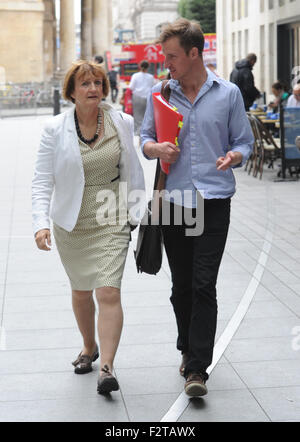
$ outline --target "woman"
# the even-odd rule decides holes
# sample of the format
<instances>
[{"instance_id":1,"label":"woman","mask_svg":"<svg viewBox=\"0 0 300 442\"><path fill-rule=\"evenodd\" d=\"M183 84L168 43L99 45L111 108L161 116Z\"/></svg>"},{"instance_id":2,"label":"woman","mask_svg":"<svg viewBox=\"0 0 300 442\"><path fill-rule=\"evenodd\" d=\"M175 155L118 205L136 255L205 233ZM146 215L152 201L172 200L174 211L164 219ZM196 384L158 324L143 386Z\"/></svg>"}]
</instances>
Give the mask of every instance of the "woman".
<instances>
[{"instance_id":1,"label":"woman","mask_svg":"<svg viewBox=\"0 0 300 442\"><path fill-rule=\"evenodd\" d=\"M33 219L35 238L38 248L46 251L50 250L51 240L49 214L51 197L53 197L50 215L54 224L53 232L60 257L70 281L72 292L72 306L83 340L82 350L73 364L78 375L92 371L92 364L99 356L98 348L95 340L95 308L93 297L93 289L99 306L98 331L100 347L100 373L98 379L98 393L103 394L119 389L118 382L112 373L114 360L122 330L123 316L120 297L120 288L130 237L130 223L137 223L141 217L131 213L128 201L120 190L120 183L127 183L127 192L134 190L145 190L143 172L133 145L133 126L132 117L119 113L109 106L101 103L102 98L107 96L109 91L109 82L102 67L95 62L79 61L74 63L66 75L64 84L63 97L75 104L74 108L51 119L45 127L41 140L32 187ZM105 204L112 194L116 205ZM141 199L139 208L142 216L144 203Z\"/></svg>"},{"instance_id":2,"label":"woman","mask_svg":"<svg viewBox=\"0 0 300 442\"><path fill-rule=\"evenodd\" d=\"M128 88L132 91L132 96L134 123L134 131L135 135L140 135L140 130L143 120L146 108L147 101L147 97L151 89L154 84L154 77L147 72L150 64L146 61L142 61L139 66L140 72L133 74Z\"/></svg>"},{"instance_id":3,"label":"woman","mask_svg":"<svg viewBox=\"0 0 300 442\"><path fill-rule=\"evenodd\" d=\"M281 82L277 81L272 86L272 92L275 97L276 97L274 102L269 103L269 107L272 108L274 113L278 112L280 104L286 105L289 96L288 92L285 91L285 87Z\"/></svg>"}]
</instances>

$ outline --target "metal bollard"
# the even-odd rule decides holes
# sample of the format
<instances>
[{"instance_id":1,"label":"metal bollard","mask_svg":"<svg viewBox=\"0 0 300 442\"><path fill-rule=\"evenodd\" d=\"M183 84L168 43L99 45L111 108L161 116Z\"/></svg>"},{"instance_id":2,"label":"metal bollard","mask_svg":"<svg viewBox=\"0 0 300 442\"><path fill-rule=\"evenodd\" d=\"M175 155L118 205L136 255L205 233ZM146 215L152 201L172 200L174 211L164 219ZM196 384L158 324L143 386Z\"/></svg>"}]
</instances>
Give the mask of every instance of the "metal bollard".
<instances>
[{"instance_id":1,"label":"metal bollard","mask_svg":"<svg viewBox=\"0 0 300 442\"><path fill-rule=\"evenodd\" d=\"M59 89L54 89L54 109L53 114L54 116L60 114L60 94Z\"/></svg>"}]
</instances>

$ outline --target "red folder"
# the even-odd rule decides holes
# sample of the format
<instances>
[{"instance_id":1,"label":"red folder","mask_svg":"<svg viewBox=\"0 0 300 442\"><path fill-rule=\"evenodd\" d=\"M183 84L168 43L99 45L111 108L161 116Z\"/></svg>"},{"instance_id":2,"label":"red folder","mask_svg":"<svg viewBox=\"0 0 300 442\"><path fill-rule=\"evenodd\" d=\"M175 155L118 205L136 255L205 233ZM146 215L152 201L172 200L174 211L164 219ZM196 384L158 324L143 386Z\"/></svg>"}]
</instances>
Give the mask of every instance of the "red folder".
<instances>
[{"instance_id":1,"label":"red folder","mask_svg":"<svg viewBox=\"0 0 300 442\"><path fill-rule=\"evenodd\" d=\"M166 142L170 142L178 146L178 139L179 133L183 124L183 117L177 110L177 109L165 100L160 93L152 93L153 99L154 115L157 140L159 143ZM160 160L161 166L164 173L168 174L169 172L170 164Z\"/></svg>"}]
</instances>

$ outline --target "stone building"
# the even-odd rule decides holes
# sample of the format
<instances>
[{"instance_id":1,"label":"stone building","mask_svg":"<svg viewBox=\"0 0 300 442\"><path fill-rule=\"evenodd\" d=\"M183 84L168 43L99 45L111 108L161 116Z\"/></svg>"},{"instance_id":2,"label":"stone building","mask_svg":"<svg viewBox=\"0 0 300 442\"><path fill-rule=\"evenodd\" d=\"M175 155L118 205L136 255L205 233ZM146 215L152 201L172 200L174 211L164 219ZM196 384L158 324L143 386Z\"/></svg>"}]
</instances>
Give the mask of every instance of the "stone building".
<instances>
[{"instance_id":1,"label":"stone building","mask_svg":"<svg viewBox=\"0 0 300 442\"><path fill-rule=\"evenodd\" d=\"M178 6L179 0L136 0L132 18L136 35L138 41L154 41L159 35L163 25L166 23L172 22L178 18Z\"/></svg>"},{"instance_id":2,"label":"stone building","mask_svg":"<svg viewBox=\"0 0 300 442\"><path fill-rule=\"evenodd\" d=\"M0 63L6 81L13 82L42 81L44 77L44 50L43 46L44 34L44 24L45 6L42 0L36 0L28 1L16 0L12 1L0 0ZM46 70L49 69L47 54L51 47L51 43L49 40L46 52L47 65ZM47 7L47 17L49 17Z\"/></svg>"},{"instance_id":3,"label":"stone building","mask_svg":"<svg viewBox=\"0 0 300 442\"><path fill-rule=\"evenodd\" d=\"M146 41L152 41L156 39L159 34L163 24L174 21L178 16L178 6L179 0L128 0L125 2L122 0L113 0L113 4L114 26L116 30L132 30L136 40L141 42Z\"/></svg>"},{"instance_id":4,"label":"stone building","mask_svg":"<svg viewBox=\"0 0 300 442\"><path fill-rule=\"evenodd\" d=\"M113 40L112 5L111 0L61 0L57 2L53 0L0 0L0 82L7 82L21 83L30 82L40 82L51 79L55 75L63 75L66 70L76 58L76 32L74 14L75 2L81 2L82 17L81 22L81 46L82 50L81 57L90 58L98 54L104 55L105 50L110 50ZM59 35L57 33L55 3L59 5L60 10ZM59 41L59 52L57 47Z\"/></svg>"},{"instance_id":5,"label":"stone building","mask_svg":"<svg viewBox=\"0 0 300 442\"><path fill-rule=\"evenodd\" d=\"M253 71L257 87L268 94L271 92L271 85L278 79L283 81L290 86L295 73L300 78L300 0L216 0L217 20L217 39L218 71L221 76L228 79L235 62L239 59L243 58L250 52L256 53L258 60Z\"/></svg>"}]
</instances>

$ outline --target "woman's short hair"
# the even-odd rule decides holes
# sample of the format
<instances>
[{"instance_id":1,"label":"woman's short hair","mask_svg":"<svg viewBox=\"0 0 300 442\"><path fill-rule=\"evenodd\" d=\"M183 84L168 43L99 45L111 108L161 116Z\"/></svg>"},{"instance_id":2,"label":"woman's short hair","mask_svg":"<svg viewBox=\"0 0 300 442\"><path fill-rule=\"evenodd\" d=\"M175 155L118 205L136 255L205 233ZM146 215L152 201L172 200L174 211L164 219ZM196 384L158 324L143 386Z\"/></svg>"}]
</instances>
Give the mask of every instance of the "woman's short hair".
<instances>
[{"instance_id":1,"label":"woman's short hair","mask_svg":"<svg viewBox=\"0 0 300 442\"><path fill-rule=\"evenodd\" d=\"M200 56L202 56L203 51L204 47L205 39L203 32L199 23L195 21L191 21L184 18L178 18L175 22L168 24L164 26L162 32L157 41L160 44L164 43L168 40L173 37L178 37L180 45L185 51L187 55L193 47L197 47Z\"/></svg>"},{"instance_id":2,"label":"woman's short hair","mask_svg":"<svg viewBox=\"0 0 300 442\"><path fill-rule=\"evenodd\" d=\"M65 76L63 88L63 99L71 101L74 103L74 99L70 96L74 92L75 86L75 78L77 74L79 78L87 74L90 74L96 78L102 77L103 87L103 96L106 97L109 92L109 81L103 68L98 64L92 61L83 60L79 60L72 63L72 65L68 71Z\"/></svg>"},{"instance_id":3,"label":"woman's short hair","mask_svg":"<svg viewBox=\"0 0 300 442\"><path fill-rule=\"evenodd\" d=\"M274 88L276 90L285 90L285 86L282 82L278 81L272 84L272 89Z\"/></svg>"}]
</instances>

